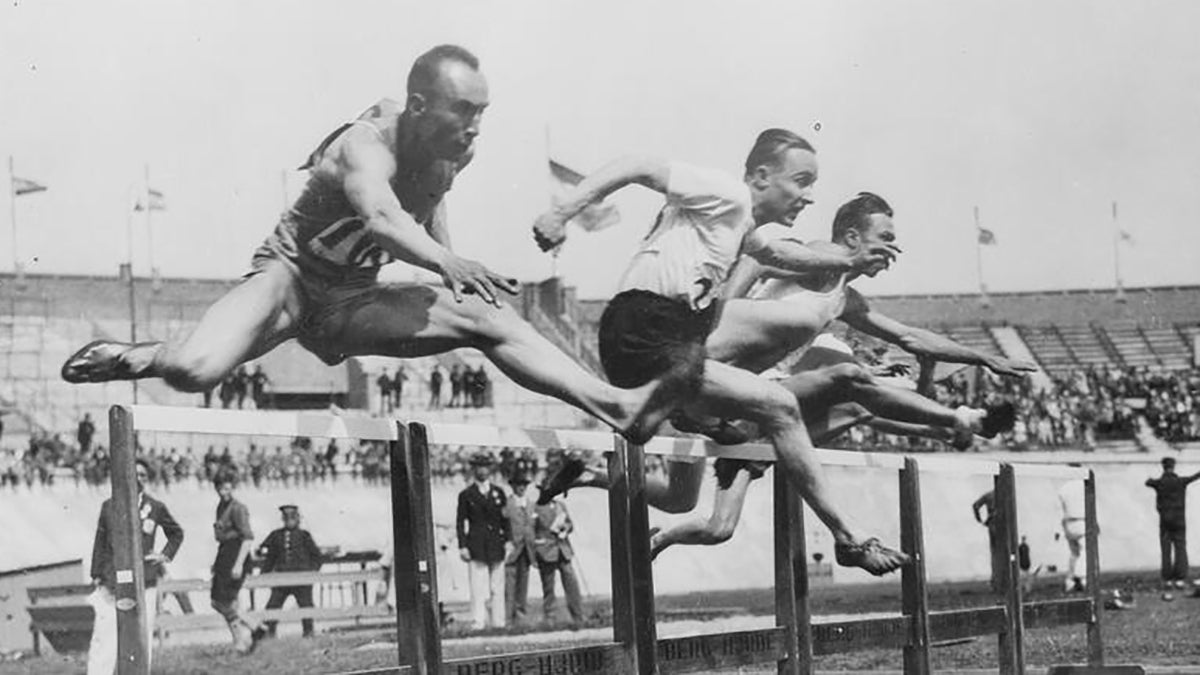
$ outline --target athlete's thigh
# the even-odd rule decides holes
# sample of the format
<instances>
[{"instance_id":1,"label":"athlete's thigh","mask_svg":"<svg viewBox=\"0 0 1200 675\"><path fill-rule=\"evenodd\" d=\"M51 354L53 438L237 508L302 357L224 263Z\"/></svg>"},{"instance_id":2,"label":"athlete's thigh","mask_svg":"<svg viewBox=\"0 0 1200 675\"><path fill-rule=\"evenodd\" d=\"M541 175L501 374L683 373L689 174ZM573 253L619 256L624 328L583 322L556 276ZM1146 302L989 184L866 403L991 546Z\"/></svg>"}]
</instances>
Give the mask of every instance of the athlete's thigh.
<instances>
[{"instance_id":1,"label":"athlete's thigh","mask_svg":"<svg viewBox=\"0 0 1200 675\"><path fill-rule=\"evenodd\" d=\"M333 293L326 304L305 328L305 345L319 352L335 353L341 357L367 354L400 357L416 357L442 353L459 347L478 346L483 335L505 321L519 320L510 307L494 308L472 293L458 303L447 289L423 284L373 284L360 288Z\"/></svg>"},{"instance_id":2,"label":"athlete's thigh","mask_svg":"<svg viewBox=\"0 0 1200 675\"><path fill-rule=\"evenodd\" d=\"M709 359L705 364L704 377L700 392L694 401L685 407L688 412L737 419L748 419L756 422L765 415L771 415L794 402L794 396L778 384L748 371Z\"/></svg>"},{"instance_id":3,"label":"athlete's thigh","mask_svg":"<svg viewBox=\"0 0 1200 675\"><path fill-rule=\"evenodd\" d=\"M802 416L813 442L818 445L829 442L856 425L865 423L874 418L873 414L857 403L849 402L836 404L832 406L808 405L801 402Z\"/></svg>"},{"instance_id":4,"label":"athlete's thigh","mask_svg":"<svg viewBox=\"0 0 1200 675\"><path fill-rule=\"evenodd\" d=\"M716 525L726 527L731 530L737 527L744 506L744 502L750 486L753 482L749 471L742 470L737 472L732 483L729 488L725 489L718 488L714 494L713 509L711 519Z\"/></svg>"},{"instance_id":5,"label":"athlete's thigh","mask_svg":"<svg viewBox=\"0 0 1200 675\"><path fill-rule=\"evenodd\" d=\"M180 360L215 370L226 370L263 353L290 336L301 307L297 280L281 261L265 262L256 274L245 279L208 308L195 328L184 338L171 341L167 348L168 354Z\"/></svg>"}]
</instances>

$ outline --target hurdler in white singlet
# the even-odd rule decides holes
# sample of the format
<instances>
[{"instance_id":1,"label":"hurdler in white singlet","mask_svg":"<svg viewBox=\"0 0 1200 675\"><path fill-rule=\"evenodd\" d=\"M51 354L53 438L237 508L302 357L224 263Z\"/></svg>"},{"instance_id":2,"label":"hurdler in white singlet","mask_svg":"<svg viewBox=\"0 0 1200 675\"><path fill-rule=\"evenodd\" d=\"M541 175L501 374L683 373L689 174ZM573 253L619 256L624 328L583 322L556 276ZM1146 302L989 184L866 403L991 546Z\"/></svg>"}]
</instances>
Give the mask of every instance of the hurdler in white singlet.
<instances>
[{"instance_id":1,"label":"hurdler in white singlet","mask_svg":"<svg viewBox=\"0 0 1200 675\"><path fill-rule=\"evenodd\" d=\"M686 299L695 311L704 309L717 297L740 250L743 238L753 227L749 189L744 183L727 173L676 162L669 167L667 200L654 226L646 236L620 281L619 291L638 289L673 298Z\"/></svg>"}]
</instances>

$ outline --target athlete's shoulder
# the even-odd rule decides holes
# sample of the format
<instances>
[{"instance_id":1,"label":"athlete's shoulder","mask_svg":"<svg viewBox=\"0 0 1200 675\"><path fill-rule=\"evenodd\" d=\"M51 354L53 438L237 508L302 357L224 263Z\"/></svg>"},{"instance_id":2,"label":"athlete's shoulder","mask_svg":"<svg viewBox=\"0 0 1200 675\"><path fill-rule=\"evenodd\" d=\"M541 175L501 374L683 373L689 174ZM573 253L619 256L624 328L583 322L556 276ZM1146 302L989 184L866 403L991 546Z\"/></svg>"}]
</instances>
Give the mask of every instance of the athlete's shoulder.
<instances>
[{"instance_id":1,"label":"athlete's shoulder","mask_svg":"<svg viewBox=\"0 0 1200 675\"><path fill-rule=\"evenodd\" d=\"M668 186L668 195L686 204L699 208L711 208L714 201L722 202L729 206L743 208L748 211L750 206L750 193L745 183L736 176L726 171L709 167L704 167L681 161L673 161L669 163Z\"/></svg>"},{"instance_id":2,"label":"athlete's shoulder","mask_svg":"<svg viewBox=\"0 0 1200 675\"><path fill-rule=\"evenodd\" d=\"M358 121L368 121L372 122L383 121L394 121L403 112L404 108L403 104L390 98L383 98L361 113L356 119Z\"/></svg>"}]
</instances>

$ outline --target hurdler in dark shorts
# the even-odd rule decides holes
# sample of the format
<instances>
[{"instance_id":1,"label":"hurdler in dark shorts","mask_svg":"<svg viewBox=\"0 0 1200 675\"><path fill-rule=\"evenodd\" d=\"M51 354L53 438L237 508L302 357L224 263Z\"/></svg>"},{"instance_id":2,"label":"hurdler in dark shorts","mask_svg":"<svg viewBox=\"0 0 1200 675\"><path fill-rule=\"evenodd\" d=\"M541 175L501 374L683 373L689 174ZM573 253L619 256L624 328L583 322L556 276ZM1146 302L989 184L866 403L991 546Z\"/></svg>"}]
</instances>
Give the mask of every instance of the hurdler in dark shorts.
<instances>
[{"instance_id":1,"label":"hurdler in dark shorts","mask_svg":"<svg viewBox=\"0 0 1200 675\"><path fill-rule=\"evenodd\" d=\"M706 356L705 343L714 326L716 315L715 302L702 310L694 310L685 300L666 297L649 291L635 289L621 292L610 301L602 314L598 336L600 357L605 374L613 385L624 388L634 388L645 384L675 368L691 365L697 389L703 376L703 366Z\"/></svg>"},{"instance_id":2,"label":"hurdler in dark shorts","mask_svg":"<svg viewBox=\"0 0 1200 675\"><path fill-rule=\"evenodd\" d=\"M641 386L680 364L692 361L700 363L695 375L698 386L703 375L703 362L706 357L705 343L714 326L716 315L715 302L702 310L693 310L685 300L669 298L646 290L629 290L620 293L609 302L601 317L599 333L600 359L606 375L612 384L625 388ZM714 462L718 485L723 489L729 489L738 470L748 470L753 480L761 477L773 462L720 458Z\"/></svg>"}]
</instances>

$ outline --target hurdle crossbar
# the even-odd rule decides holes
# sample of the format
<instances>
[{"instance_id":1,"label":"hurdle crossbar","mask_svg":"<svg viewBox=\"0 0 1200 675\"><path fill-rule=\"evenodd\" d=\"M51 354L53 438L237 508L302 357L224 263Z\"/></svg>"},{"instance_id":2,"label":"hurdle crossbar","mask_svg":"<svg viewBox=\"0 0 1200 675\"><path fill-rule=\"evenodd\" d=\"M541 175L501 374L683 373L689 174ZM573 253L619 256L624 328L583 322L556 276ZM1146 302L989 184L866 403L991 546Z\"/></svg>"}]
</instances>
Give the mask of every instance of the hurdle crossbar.
<instances>
[{"instance_id":1,"label":"hurdle crossbar","mask_svg":"<svg viewBox=\"0 0 1200 675\"><path fill-rule=\"evenodd\" d=\"M717 457L774 460L773 448L758 443L725 448L701 439L659 437L637 447L608 432L412 424L324 413L256 412L114 405L110 415L114 500L130 516L117 523L118 637L123 672L145 675L144 609L140 602L142 566L131 562L140 559L133 473L134 436L137 431L247 435L306 436L389 441L391 451L399 664L394 667L358 672L362 675L500 672L679 673L773 661L780 673L803 674L813 672L813 655L880 647L903 648L906 674L929 673L929 650L932 642L984 635L999 635L1002 674L1022 672L1024 629L1075 623L1087 623L1089 665L1103 665L1095 508L1095 477L1086 469L1048 465L1015 465L971 458L914 458L891 454L818 450L819 461L826 465L896 470L900 481L901 546L915 561L902 572L902 605L899 613L842 620L814 619L810 614L802 503L782 471L775 474L776 626L762 629L659 639L656 631L643 457L647 453L683 461ZM576 449L607 453L611 485L609 496L613 578L613 640L605 643L511 654L442 659L429 470L429 446L434 444ZM1004 527L1005 605L935 612L928 609L919 476L925 472L994 476ZM1016 570L1016 476L1085 480L1089 598L1025 604Z\"/></svg>"}]
</instances>

